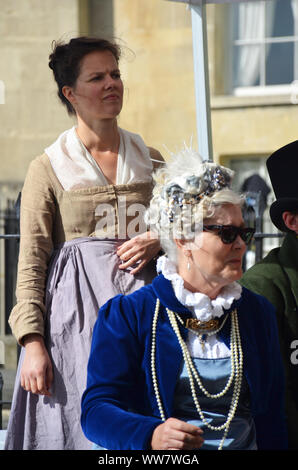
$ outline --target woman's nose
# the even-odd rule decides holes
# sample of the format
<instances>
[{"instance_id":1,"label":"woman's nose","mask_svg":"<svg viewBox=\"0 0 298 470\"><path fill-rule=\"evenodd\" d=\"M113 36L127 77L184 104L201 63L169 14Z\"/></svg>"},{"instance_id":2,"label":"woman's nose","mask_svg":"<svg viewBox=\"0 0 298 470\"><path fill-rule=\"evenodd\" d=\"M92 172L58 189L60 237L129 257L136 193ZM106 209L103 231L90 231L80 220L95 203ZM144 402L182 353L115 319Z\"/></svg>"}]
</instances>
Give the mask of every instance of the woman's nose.
<instances>
[{"instance_id":1,"label":"woman's nose","mask_svg":"<svg viewBox=\"0 0 298 470\"><path fill-rule=\"evenodd\" d=\"M238 234L234 243L234 247L239 249L243 249L245 252L246 246L246 244L245 243L239 234Z\"/></svg>"},{"instance_id":2,"label":"woman's nose","mask_svg":"<svg viewBox=\"0 0 298 470\"><path fill-rule=\"evenodd\" d=\"M105 79L105 88L107 89L113 87L115 83L115 79L110 75L107 75Z\"/></svg>"}]
</instances>

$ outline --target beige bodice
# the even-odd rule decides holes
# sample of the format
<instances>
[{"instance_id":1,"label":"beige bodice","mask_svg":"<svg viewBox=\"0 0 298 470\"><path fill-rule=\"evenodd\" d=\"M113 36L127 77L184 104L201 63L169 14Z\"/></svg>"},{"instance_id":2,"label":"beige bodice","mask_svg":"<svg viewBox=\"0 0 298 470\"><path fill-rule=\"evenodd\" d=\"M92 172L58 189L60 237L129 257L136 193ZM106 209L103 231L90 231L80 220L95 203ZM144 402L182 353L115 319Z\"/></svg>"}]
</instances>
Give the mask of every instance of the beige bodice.
<instances>
[{"instance_id":1,"label":"beige bodice","mask_svg":"<svg viewBox=\"0 0 298 470\"><path fill-rule=\"evenodd\" d=\"M152 182L140 182L128 184L100 186L69 191L64 191L52 168L48 156L43 154L31 162L22 191L20 228L21 234L17 284L16 294L17 298L17 304L11 312L9 323L16 338L20 342L25 335L31 333L44 334L43 323L43 316L45 311L44 296L47 268L53 249L65 241L80 237L96 236L102 238L129 238L145 231L146 227L142 222L142 214L149 203L153 186Z\"/></svg>"}]
</instances>

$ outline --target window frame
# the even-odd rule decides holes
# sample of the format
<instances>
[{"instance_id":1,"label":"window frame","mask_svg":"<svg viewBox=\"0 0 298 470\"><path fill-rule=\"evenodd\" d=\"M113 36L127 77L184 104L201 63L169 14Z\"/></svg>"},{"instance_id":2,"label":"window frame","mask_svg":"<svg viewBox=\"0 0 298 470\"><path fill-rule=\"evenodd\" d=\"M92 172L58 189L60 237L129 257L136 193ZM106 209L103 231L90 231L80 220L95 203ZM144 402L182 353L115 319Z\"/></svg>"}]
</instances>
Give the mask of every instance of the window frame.
<instances>
[{"instance_id":1,"label":"window frame","mask_svg":"<svg viewBox=\"0 0 298 470\"><path fill-rule=\"evenodd\" d=\"M261 2L262 13L264 20L262 27L262 37L259 39L233 39L232 34L230 38L231 44L230 46L232 51L235 46L260 45L261 49L260 56L260 84L253 86L233 86L233 69L231 70L230 83L230 95L240 97L262 96L291 95L295 103L297 102L298 88L298 16L294 22L294 34L290 36L266 37L266 0ZM293 72L294 80L290 83L286 84L270 85L266 85L266 48L268 44L276 44L289 43L289 42L294 44L293 65ZM231 25L233 24L233 7L236 5L230 5L230 13L229 13ZM298 8L298 0L294 0L297 2L297 10ZM231 57L234 57L233 52Z\"/></svg>"}]
</instances>

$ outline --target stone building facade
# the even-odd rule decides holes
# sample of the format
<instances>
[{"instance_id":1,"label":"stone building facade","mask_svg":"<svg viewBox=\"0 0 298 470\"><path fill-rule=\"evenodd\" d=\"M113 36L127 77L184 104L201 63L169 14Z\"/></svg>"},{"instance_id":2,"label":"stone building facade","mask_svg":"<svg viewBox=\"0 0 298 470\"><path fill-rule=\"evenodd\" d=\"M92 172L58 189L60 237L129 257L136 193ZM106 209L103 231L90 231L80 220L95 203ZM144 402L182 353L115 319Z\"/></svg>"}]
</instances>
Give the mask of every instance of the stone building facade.
<instances>
[{"instance_id":1,"label":"stone building facade","mask_svg":"<svg viewBox=\"0 0 298 470\"><path fill-rule=\"evenodd\" d=\"M7 200L15 198L20 190L30 161L42 152L60 133L75 124L58 100L55 84L48 66L48 58L53 40L67 39L79 35L102 35L115 37L123 48L123 56L120 63L125 89L124 107L119 119L119 126L140 134L147 144L160 150L166 159L185 143L197 142L191 14L190 10L185 4L164 0L0 0L0 79L1 83L0 110L0 210ZM239 171L237 183L240 187L245 177L257 172L269 185L264 164L266 157L277 148L296 139L296 125L298 118L295 89L295 74L281 86L275 83L239 87L232 77L234 50L245 44L233 36L235 25L235 13L230 5L208 5L206 9L211 100L211 115L214 159ZM13 340L4 335L3 315L0 311L0 337L7 344ZM290 5L292 0L272 0L276 5L275 17L278 22L280 2ZM15 367L15 356L6 350L6 362L9 367ZM292 63L297 62L296 43L294 39ZM281 44L291 33L282 32ZM1 266L0 290L3 282L3 266ZM293 15L294 31L297 20ZM269 17L269 13L264 10L263 14Z\"/></svg>"}]
</instances>

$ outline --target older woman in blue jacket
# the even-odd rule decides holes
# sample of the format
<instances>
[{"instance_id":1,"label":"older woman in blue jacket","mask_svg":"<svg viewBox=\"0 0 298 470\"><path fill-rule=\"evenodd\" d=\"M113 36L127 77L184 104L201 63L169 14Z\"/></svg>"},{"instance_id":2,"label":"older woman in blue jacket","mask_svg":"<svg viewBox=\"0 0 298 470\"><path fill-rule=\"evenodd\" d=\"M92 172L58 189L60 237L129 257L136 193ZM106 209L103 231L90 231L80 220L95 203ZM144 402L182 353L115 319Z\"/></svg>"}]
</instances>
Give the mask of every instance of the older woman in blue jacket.
<instances>
[{"instance_id":1,"label":"older woman in blue jacket","mask_svg":"<svg viewBox=\"0 0 298 470\"><path fill-rule=\"evenodd\" d=\"M243 199L230 189L232 172L222 166L202 161L196 153L186 149L173 157L155 176L156 184L146 220L159 237L165 254L158 259L159 274L151 284L127 296L119 295L107 302L100 310L94 332L88 368L87 386L82 399L82 428L88 439L107 449L121 450L214 449L244 450L265 449L286 449L287 443L284 409L284 383L277 331L273 306L264 298L240 286L238 282L242 274L242 256L255 230L244 226L241 208Z\"/></svg>"}]
</instances>

